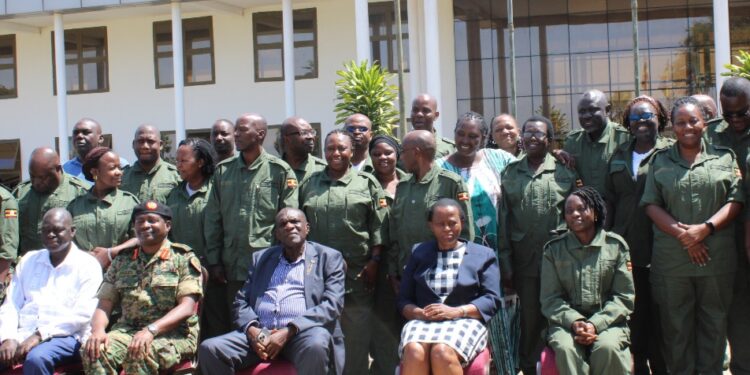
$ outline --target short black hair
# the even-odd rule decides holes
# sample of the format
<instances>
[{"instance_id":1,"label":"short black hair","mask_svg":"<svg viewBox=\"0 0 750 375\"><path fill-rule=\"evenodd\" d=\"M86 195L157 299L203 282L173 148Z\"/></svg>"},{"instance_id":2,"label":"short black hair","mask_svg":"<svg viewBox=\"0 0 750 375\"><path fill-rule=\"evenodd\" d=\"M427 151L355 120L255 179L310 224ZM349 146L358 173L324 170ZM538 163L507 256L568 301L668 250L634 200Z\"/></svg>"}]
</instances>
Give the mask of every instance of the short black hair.
<instances>
[{"instance_id":1,"label":"short black hair","mask_svg":"<svg viewBox=\"0 0 750 375\"><path fill-rule=\"evenodd\" d=\"M334 135L339 134L337 135L342 135L349 139L353 147L354 140L352 134L347 131L343 129L335 129L326 134L323 143L324 147L327 142L328 138Z\"/></svg>"},{"instance_id":2,"label":"short black hair","mask_svg":"<svg viewBox=\"0 0 750 375\"><path fill-rule=\"evenodd\" d=\"M91 173L91 169L98 167L99 160L108 152L114 152L109 148L100 146L92 149L85 156L82 165L82 171L86 179L90 181L94 180L93 176Z\"/></svg>"},{"instance_id":3,"label":"short black hair","mask_svg":"<svg viewBox=\"0 0 750 375\"><path fill-rule=\"evenodd\" d=\"M670 115L673 122L674 120L676 111L682 107L689 105L693 105L697 107L704 121L708 118L704 108L699 101L691 96L686 96L678 99L673 103L672 109Z\"/></svg>"},{"instance_id":4,"label":"short black hair","mask_svg":"<svg viewBox=\"0 0 750 375\"><path fill-rule=\"evenodd\" d=\"M462 126L464 122L469 121L475 121L479 123L480 128L480 132L483 137L487 137L489 133L489 128L483 116L478 113L470 111L459 116L454 129L454 133Z\"/></svg>"},{"instance_id":5,"label":"short black hair","mask_svg":"<svg viewBox=\"0 0 750 375\"><path fill-rule=\"evenodd\" d=\"M205 163L201 169L201 174L206 178L210 177L214 174L216 162L218 158L217 154L213 146L207 141L201 138L187 138L179 143L178 147L185 145L192 148L195 156L199 160L201 160Z\"/></svg>"},{"instance_id":6,"label":"short black hair","mask_svg":"<svg viewBox=\"0 0 750 375\"><path fill-rule=\"evenodd\" d=\"M720 90L720 95L727 97L735 97L744 96L750 100L750 82L748 79L741 77L730 77L724 81Z\"/></svg>"},{"instance_id":7,"label":"short black hair","mask_svg":"<svg viewBox=\"0 0 750 375\"><path fill-rule=\"evenodd\" d=\"M525 129L526 124L532 122L541 122L546 124L547 132L546 131L548 140L553 141L555 136L554 130L554 126L551 120L544 116L538 115L534 115L525 121L521 127L521 137L523 137L523 133Z\"/></svg>"},{"instance_id":8,"label":"short black hair","mask_svg":"<svg viewBox=\"0 0 750 375\"><path fill-rule=\"evenodd\" d=\"M607 214L606 204L602 196L594 187L588 186L584 186L573 191L566 200L573 196L579 197L587 208L591 208L594 212L596 217L595 226L598 229L602 228Z\"/></svg>"},{"instance_id":9,"label":"short black hair","mask_svg":"<svg viewBox=\"0 0 750 375\"><path fill-rule=\"evenodd\" d=\"M459 215L462 222L466 223L466 214L462 206L455 200L451 198L441 198L429 208L427 218L429 223L431 222L435 212L437 208L444 207L454 207L459 211Z\"/></svg>"}]
</instances>

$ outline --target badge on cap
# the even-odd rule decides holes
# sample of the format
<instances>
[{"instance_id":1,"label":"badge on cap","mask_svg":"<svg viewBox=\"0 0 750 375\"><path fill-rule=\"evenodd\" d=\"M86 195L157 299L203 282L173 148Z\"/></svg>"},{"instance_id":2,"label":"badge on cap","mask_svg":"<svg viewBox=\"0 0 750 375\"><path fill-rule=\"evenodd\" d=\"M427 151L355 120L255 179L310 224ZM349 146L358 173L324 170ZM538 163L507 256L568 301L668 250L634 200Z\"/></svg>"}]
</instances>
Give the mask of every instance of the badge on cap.
<instances>
[{"instance_id":1,"label":"badge on cap","mask_svg":"<svg viewBox=\"0 0 750 375\"><path fill-rule=\"evenodd\" d=\"M5 210L4 211L4 218L8 219L13 218L17 218L18 216L18 211L15 209L7 209Z\"/></svg>"},{"instance_id":2,"label":"badge on cap","mask_svg":"<svg viewBox=\"0 0 750 375\"><path fill-rule=\"evenodd\" d=\"M459 194L458 192L457 199L460 201L467 201L469 200L469 196L468 192L460 192Z\"/></svg>"},{"instance_id":3,"label":"badge on cap","mask_svg":"<svg viewBox=\"0 0 750 375\"><path fill-rule=\"evenodd\" d=\"M294 178L288 178L286 181L287 188L288 188L292 189L297 187L298 184L296 179Z\"/></svg>"},{"instance_id":4,"label":"badge on cap","mask_svg":"<svg viewBox=\"0 0 750 375\"><path fill-rule=\"evenodd\" d=\"M147 210L152 211L156 211L158 207L157 203L154 201L148 201L145 206Z\"/></svg>"}]
</instances>

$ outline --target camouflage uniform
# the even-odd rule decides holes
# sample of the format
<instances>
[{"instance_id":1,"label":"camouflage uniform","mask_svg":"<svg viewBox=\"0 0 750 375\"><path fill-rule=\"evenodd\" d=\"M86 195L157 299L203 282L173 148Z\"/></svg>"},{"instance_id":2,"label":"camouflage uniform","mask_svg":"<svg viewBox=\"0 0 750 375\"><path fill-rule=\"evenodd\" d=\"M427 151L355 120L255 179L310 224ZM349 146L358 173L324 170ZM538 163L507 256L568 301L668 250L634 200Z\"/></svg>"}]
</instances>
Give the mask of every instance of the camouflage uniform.
<instances>
[{"instance_id":1,"label":"camouflage uniform","mask_svg":"<svg viewBox=\"0 0 750 375\"><path fill-rule=\"evenodd\" d=\"M165 315L176 306L178 299L189 295L202 296L201 263L187 246L166 241L164 246L153 255L149 255L138 249L124 251L117 256L108 270L98 293L98 298L112 301L114 307L122 308L122 315L108 334L109 345L96 361L83 361L86 374L119 374L121 367L125 374L157 374L159 370L169 369L185 358L191 358L196 353L199 331L197 314L193 315L175 329L158 335L151 344L147 358L138 360L129 357L127 351L128 345L136 333Z\"/></svg>"},{"instance_id":2,"label":"camouflage uniform","mask_svg":"<svg viewBox=\"0 0 750 375\"><path fill-rule=\"evenodd\" d=\"M0 185L0 259L8 260L12 263L15 261L19 240L18 207L18 203L11 193ZM0 305L4 301L6 290L10 282L10 276L5 280L0 279ZM12 266L8 274L12 275Z\"/></svg>"}]
</instances>

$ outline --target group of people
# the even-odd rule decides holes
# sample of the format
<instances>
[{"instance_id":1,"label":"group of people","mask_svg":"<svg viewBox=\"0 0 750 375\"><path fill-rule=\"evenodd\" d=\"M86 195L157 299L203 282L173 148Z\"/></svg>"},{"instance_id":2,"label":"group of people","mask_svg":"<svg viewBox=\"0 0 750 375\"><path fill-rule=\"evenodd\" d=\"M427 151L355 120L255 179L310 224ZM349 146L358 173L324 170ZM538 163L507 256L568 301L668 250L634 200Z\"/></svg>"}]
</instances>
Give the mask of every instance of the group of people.
<instances>
[{"instance_id":1,"label":"group of people","mask_svg":"<svg viewBox=\"0 0 750 375\"><path fill-rule=\"evenodd\" d=\"M457 374L488 346L496 357L508 351L488 331L507 329L499 313L503 295L518 293L520 304L519 371L533 375L545 345L552 349L561 374L667 374L720 373L728 336L733 374L750 373L750 282L747 274L750 244L750 214L743 213L750 142L750 80L731 77L721 88L722 118L711 98L702 95L677 99L670 112L656 99L642 95L628 102L620 125L609 119L611 106L602 91L585 92L577 105L581 129L568 134L562 149L554 150L555 126L547 117L533 116L519 125L507 113L487 121L474 111L458 116L452 140L435 134L434 123L440 115L435 97L422 93L412 101L411 130L401 142L387 135L374 135L370 119L356 113L322 139L323 160L313 155L317 133L305 119L295 116L284 120L275 144L281 158L262 149L269 126L260 114L243 114L234 122L222 119L212 125L210 140L190 138L179 143L174 166L161 158L161 134L153 125L138 126L132 144L136 159L132 165L103 144L102 127L87 117L74 124L72 140L77 156L64 164L52 148L35 148L29 162L29 179L11 193L0 187L0 299L0 370L21 364L25 373L51 374L55 365L81 360L87 374L155 374L196 356L203 374L231 374L266 360L284 357L302 374L391 374L399 365L403 374ZM675 140L660 135L671 121Z\"/></svg>"}]
</instances>

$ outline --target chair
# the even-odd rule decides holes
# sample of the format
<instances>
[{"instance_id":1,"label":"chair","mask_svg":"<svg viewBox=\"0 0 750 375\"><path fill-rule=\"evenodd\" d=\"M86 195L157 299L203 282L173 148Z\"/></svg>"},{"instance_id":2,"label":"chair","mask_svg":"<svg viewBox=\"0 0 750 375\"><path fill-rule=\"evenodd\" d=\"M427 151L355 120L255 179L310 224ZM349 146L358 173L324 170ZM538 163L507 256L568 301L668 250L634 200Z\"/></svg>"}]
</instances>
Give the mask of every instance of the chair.
<instances>
[{"instance_id":1,"label":"chair","mask_svg":"<svg viewBox=\"0 0 750 375\"><path fill-rule=\"evenodd\" d=\"M553 349L547 346L541 354L539 363L537 361L537 375L559 375L557 368L555 360L555 354Z\"/></svg>"},{"instance_id":2,"label":"chair","mask_svg":"<svg viewBox=\"0 0 750 375\"><path fill-rule=\"evenodd\" d=\"M297 375L297 371L291 363L291 362L281 359L276 359L268 361L264 361L252 367L236 372L235 375Z\"/></svg>"},{"instance_id":3,"label":"chair","mask_svg":"<svg viewBox=\"0 0 750 375\"><path fill-rule=\"evenodd\" d=\"M489 375L490 371L491 357L489 348L486 348L481 352L474 358L470 364L463 369L463 375ZM400 375L400 365L396 370L395 374Z\"/></svg>"},{"instance_id":4,"label":"chair","mask_svg":"<svg viewBox=\"0 0 750 375\"><path fill-rule=\"evenodd\" d=\"M83 374L83 368L81 362L76 362L57 366L54 371L53 375L62 375L79 374ZM10 369L5 371L0 374L5 375L23 375L23 365L19 364Z\"/></svg>"}]
</instances>

